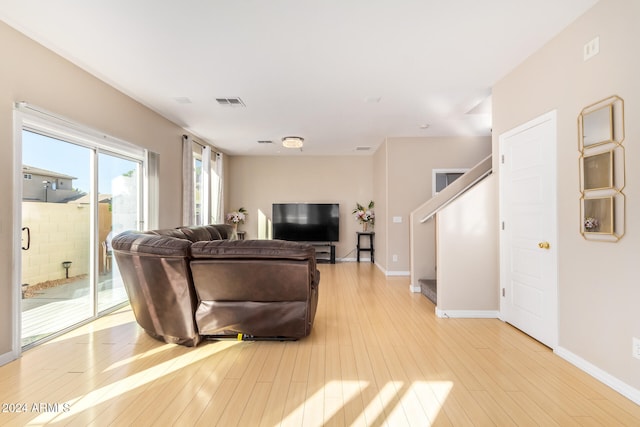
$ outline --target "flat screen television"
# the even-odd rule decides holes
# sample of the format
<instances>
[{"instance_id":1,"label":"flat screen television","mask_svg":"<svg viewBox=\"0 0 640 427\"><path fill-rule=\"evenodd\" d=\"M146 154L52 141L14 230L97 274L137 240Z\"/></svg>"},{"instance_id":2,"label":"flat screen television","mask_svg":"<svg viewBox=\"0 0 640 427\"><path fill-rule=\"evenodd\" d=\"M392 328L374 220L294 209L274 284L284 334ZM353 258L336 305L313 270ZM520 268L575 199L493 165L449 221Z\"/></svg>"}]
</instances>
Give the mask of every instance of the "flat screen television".
<instances>
[{"instance_id":1,"label":"flat screen television","mask_svg":"<svg viewBox=\"0 0 640 427\"><path fill-rule=\"evenodd\" d=\"M283 240L309 242L335 242L339 241L339 204L335 203L279 203L273 205L272 214L273 238Z\"/></svg>"}]
</instances>

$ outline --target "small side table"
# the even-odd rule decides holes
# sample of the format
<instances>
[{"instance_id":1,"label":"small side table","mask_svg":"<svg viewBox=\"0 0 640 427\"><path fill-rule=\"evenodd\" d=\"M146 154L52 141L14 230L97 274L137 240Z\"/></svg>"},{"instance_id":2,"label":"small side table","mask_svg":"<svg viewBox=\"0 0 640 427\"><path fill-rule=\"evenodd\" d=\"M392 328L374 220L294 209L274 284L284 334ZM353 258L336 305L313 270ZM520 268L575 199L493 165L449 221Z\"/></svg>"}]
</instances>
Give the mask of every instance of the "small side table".
<instances>
[{"instance_id":1,"label":"small side table","mask_svg":"<svg viewBox=\"0 0 640 427\"><path fill-rule=\"evenodd\" d=\"M245 236L246 232L244 231L238 231L236 232L238 240L245 240Z\"/></svg>"},{"instance_id":2,"label":"small side table","mask_svg":"<svg viewBox=\"0 0 640 427\"><path fill-rule=\"evenodd\" d=\"M374 263L374 240L375 232L357 232L357 248L356 246L357 254L357 262L360 262L360 252L370 252L370 258L372 263ZM361 247L361 237L368 237L369 241L368 240L369 246L367 247Z\"/></svg>"}]
</instances>

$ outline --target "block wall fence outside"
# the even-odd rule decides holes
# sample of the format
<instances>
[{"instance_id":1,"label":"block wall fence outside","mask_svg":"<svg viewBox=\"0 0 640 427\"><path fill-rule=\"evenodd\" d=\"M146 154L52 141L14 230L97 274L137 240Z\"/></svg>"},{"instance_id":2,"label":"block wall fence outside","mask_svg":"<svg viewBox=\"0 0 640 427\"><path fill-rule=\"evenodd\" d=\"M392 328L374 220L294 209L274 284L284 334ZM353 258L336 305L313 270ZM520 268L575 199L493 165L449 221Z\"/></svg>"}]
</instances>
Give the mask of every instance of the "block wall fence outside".
<instances>
[{"instance_id":1,"label":"block wall fence outside","mask_svg":"<svg viewBox=\"0 0 640 427\"><path fill-rule=\"evenodd\" d=\"M61 262L65 261L73 262L68 272L70 277L81 275L89 273L90 247L90 224L91 210L89 205L72 203L66 204L35 202L24 202L22 206L23 214L23 227L29 227L31 235L31 242L30 249L22 252L22 283L32 285L51 280L65 278L66 272ZM23 245L26 245L26 231L23 235Z\"/></svg>"}]
</instances>

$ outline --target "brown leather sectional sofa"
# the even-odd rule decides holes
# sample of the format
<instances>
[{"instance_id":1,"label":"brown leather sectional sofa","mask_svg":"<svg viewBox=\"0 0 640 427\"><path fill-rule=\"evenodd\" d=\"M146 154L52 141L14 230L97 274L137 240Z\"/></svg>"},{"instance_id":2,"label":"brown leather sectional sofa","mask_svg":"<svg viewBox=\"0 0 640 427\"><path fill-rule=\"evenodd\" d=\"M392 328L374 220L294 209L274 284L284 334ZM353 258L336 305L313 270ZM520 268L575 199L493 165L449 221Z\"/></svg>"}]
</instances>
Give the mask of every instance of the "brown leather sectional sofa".
<instances>
[{"instance_id":1,"label":"brown leather sectional sofa","mask_svg":"<svg viewBox=\"0 0 640 427\"><path fill-rule=\"evenodd\" d=\"M125 232L113 238L112 247L137 322L149 335L169 343L194 346L207 337L234 336L242 334L246 337L258 339L297 339L310 335L318 301L319 273L316 268L315 252L312 246L300 243L275 240L236 240L233 228L227 225L208 225L142 232Z\"/></svg>"}]
</instances>

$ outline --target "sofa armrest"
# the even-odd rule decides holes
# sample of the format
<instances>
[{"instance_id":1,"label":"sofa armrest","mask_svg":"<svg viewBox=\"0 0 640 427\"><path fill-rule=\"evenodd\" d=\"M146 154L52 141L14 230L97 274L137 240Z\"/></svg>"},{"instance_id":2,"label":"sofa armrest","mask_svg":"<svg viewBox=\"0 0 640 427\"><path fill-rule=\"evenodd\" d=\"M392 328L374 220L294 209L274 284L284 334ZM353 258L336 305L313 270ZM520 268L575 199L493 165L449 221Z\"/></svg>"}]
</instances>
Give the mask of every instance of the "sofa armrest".
<instances>
[{"instance_id":1,"label":"sofa armrest","mask_svg":"<svg viewBox=\"0 0 640 427\"><path fill-rule=\"evenodd\" d=\"M195 322L194 314L198 301L191 280L189 261L191 241L181 238L134 232L126 232L117 236L112 240L113 252L134 314L139 325L152 336L167 342L190 346L196 345L201 340Z\"/></svg>"}]
</instances>

